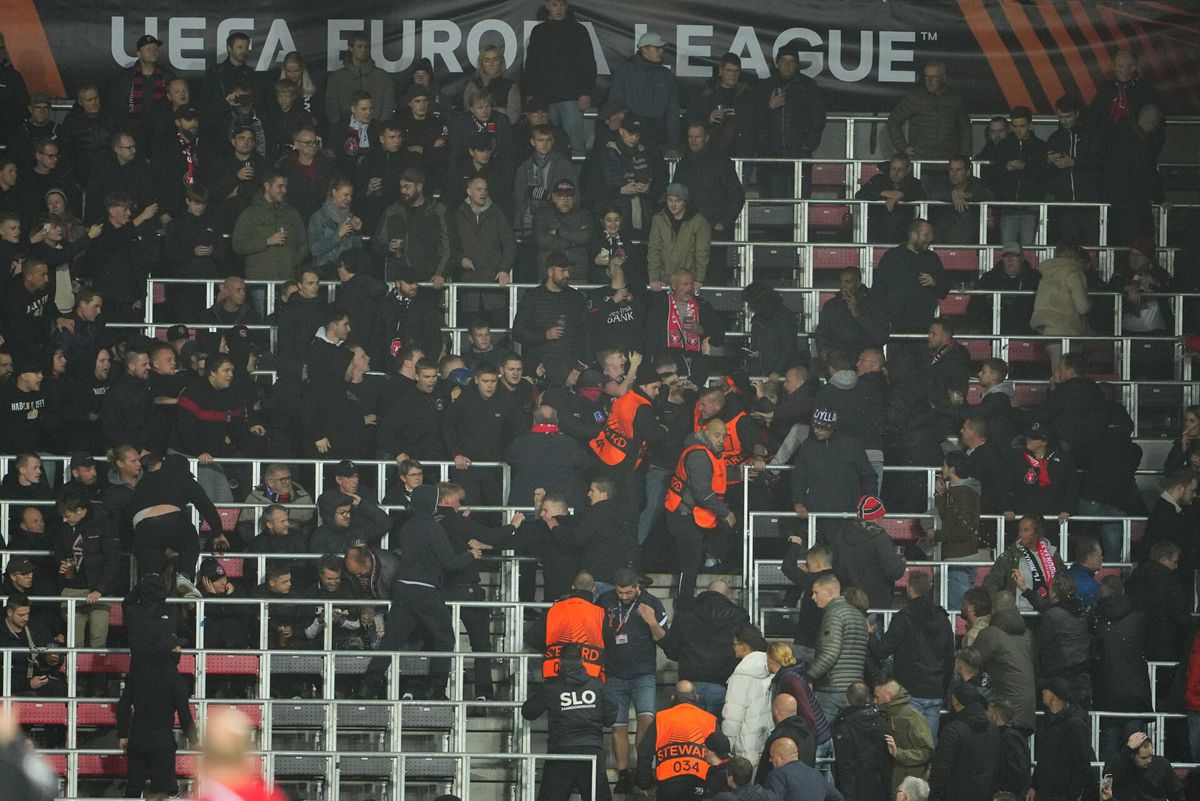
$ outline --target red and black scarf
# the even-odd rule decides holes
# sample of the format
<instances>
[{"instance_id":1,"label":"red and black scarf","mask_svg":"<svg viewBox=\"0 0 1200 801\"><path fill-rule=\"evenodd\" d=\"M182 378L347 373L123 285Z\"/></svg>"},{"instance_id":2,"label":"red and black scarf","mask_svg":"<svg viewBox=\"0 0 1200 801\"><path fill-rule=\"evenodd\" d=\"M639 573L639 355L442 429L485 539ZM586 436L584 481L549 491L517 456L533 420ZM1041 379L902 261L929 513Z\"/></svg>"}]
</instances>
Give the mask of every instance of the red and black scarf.
<instances>
[{"instance_id":1,"label":"red and black scarf","mask_svg":"<svg viewBox=\"0 0 1200 801\"><path fill-rule=\"evenodd\" d=\"M146 77L139 64L135 65L128 102L128 111L131 116L140 118L146 107ZM156 64L152 76L152 92L149 96L150 103L161 103L166 101L165 73L162 67Z\"/></svg>"},{"instance_id":2,"label":"red and black scarf","mask_svg":"<svg viewBox=\"0 0 1200 801\"><path fill-rule=\"evenodd\" d=\"M1033 551L1018 543L1019 548L1023 558L1030 567L1033 583L1032 589L1041 597L1048 597L1048 587L1055 577L1057 570L1050 547L1045 539L1039 539Z\"/></svg>"},{"instance_id":3,"label":"red and black scarf","mask_svg":"<svg viewBox=\"0 0 1200 801\"><path fill-rule=\"evenodd\" d=\"M701 348L701 336L694 331L687 331L679 314L677 304L674 297L668 294L667 298L668 308L667 335L667 347L671 349L682 349L688 352L699 352ZM689 314L697 325L700 322L698 300L694 297L690 297L687 302Z\"/></svg>"},{"instance_id":4,"label":"red and black scarf","mask_svg":"<svg viewBox=\"0 0 1200 801\"><path fill-rule=\"evenodd\" d=\"M181 153L185 158L186 162L186 170L183 176L183 181L186 186L192 186L196 179L195 174L197 163L195 148L195 142L190 142L184 137L182 132L177 131L176 136L180 147Z\"/></svg>"},{"instance_id":5,"label":"red and black scarf","mask_svg":"<svg viewBox=\"0 0 1200 801\"><path fill-rule=\"evenodd\" d=\"M1052 483L1049 473L1048 466L1053 454L1048 451L1041 459L1026 449L1022 455L1026 463L1027 467L1024 477L1025 484L1029 486L1047 487Z\"/></svg>"}]
</instances>

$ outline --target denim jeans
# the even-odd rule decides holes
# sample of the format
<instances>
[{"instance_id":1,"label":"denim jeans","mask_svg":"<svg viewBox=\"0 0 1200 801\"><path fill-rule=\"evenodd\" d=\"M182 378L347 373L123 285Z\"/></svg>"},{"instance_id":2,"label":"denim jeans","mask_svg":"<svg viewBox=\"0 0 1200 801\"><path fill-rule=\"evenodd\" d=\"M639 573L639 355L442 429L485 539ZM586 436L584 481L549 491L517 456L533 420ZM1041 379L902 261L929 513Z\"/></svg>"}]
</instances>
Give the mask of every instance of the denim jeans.
<instances>
[{"instance_id":1,"label":"denim jeans","mask_svg":"<svg viewBox=\"0 0 1200 801\"><path fill-rule=\"evenodd\" d=\"M579 107L577 100L567 100L549 104L549 111L551 122L564 130L567 134L570 141L570 148L573 156L585 156L587 152L587 140L586 127L583 114Z\"/></svg>"},{"instance_id":2,"label":"denim jeans","mask_svg":"<svg viewBox=\"0 0 1200 801\"><path fill-rule=\"evenodd\" d=\"M962 567L947 566L947 595L946 608L953 610L961 609L962 600L966 592L975 586L976 566ZM973 556L965 558L974 559L977 557ZM951 562L954 560L945 560Z\"/></svg>"},{"instance_id":3,"label":"denim jeans","mask_svg":"<svg viewBox=\"0 0 1200 801\"><path fill-rule=\"evenodd\" d=\"M846 705L844 692L815 690L814 695L827 720L831 724L837 718L841 711Z\"/></svg>"},{"instance_id":4,"label":"denim jeans","mask_svg":"<svg viewBox=\"0 0 1200 801\"><path fill-rule=\"evenodd\" d=\"M912 697L908 706L916 711L925 717L929 725L936 746L942 699L938 698L918 698Z\"/></svg>"},{"instance_id":5,"label":"denim jeans","mask_svg":"<svg viewBox=\"0 0 1200 801\"><path fill-rule=\"evenodd\" d=\"M1038 220L1037 214L1023 211L1015 211L1002 213L1000 221L1001 239L1003 243L1017 242L1024 247L1031 247L1035 242Z\"/></svg>"},{"instance_id":6,"label":"denim jeans","mask_svg":"<svg viewBox=\"0 0 1200 801\"><path fill-rule=\"evenodd\" d=\"M726 695L726 686L718 683L697 681L693 683L694 691L698 699L698 706L717 717L719 726Z\"/></svg>"},{"instance_id":7,"label":"denim jeans","mask_svg":"<svg viewBox=\"0 0 1200 801\"><path fill-rule=\"evenodd\" d=\"M638 544L642 545L648 537L664 511L663 504L665 500L671 476L671 472L661 468L651 466L646 474L645 483L645 502L638 518L638 527L637 534Z\"/></svg>"},{"instance_id":8,"label":"denim jeans","mask_svg":"<svg viewBox=\"0 0 1200 801\"><path fill-rule=\"evenodd\" d=\"M1105 562L1122 562L1123 528L1121 522L1099 523L1100 537ZM1078 501L1079 514L1086 516L1094 516L1117 517L1125 514L1122 510L1110 505L1083 498Z\"/></svg>"}]
</instances>

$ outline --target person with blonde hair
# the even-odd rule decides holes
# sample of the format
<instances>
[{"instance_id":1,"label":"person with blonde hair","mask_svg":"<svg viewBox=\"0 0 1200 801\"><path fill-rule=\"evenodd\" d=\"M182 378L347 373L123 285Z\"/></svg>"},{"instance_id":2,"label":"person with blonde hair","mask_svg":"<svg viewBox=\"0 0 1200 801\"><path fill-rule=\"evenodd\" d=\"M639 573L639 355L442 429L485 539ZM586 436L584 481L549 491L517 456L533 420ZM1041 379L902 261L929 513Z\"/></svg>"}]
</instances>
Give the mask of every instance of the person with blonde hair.
<instances>
[{"instance_id":1,"label":"person with blonde hair","mask_svg":"<svg viewBox=\"0 0 1200 801\"><path fill-rule=\"evenodd\" d=\"M793 652L791 644L782 641L771 643L767 651L767 667L772 676L771 692L773 698L781 694L788 694L795 698L798 712L806 721L815 738L818 747L831 742L832 734L830 723L818 702L811 686L811 682L806 673L806 665L799 662Z\"/></svg>"},{"instance_id":2,"label":"person with blonde hair","mask_svg":"<svg viewBox=\"0 0 1200 801\"><path fill-rule=\"evenodd\" d=\"M516 125L521 115L521 93L517 82L505 76L508 65L502 46L494 44L481 47L476 62L476 74L464 84L463 107L469 108L474 96L481 92L489 93L492 97L494 110L504 114L512 124Z\"/></svg>"}]
</instances>

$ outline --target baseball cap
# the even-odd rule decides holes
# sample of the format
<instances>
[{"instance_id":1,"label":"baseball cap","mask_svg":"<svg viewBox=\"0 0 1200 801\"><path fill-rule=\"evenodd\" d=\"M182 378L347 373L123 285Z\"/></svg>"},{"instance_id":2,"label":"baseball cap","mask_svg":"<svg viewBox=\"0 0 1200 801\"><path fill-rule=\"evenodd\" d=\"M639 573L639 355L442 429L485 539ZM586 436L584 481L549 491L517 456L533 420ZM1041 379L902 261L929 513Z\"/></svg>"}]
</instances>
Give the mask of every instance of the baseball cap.
<instances>
[{"instance_id":1,"label":"baseball cap","mask_svg":"<svg viewBox=\"0 0 1200 801\"><path fill-rule=\"evenodd\" d=\"M211 557L206 557L201 563L199 571L201 577L214 581L222 577L227 576L225 570L218 560Z\"/></svg>"},{"instance_id":2,"label":"baseball cap","mask_svg":"<svg viewBox=\"0 0 1200 801\"><path fill-rule=\"evenodd\" d=\"M85 451L75 451L71 453L69 469L84 468L92 468L97 466L93 456Z\"/></svg>"},{"instance_id":3,"label":"baseball cap","mask_svg":"<svg viewBox=\"0 0 1200 801\"><path fill-rule=\"evenodd\" d=\"M136 46L139 50L143 47L149 44L155 44L160 46L165 43L153 35L149 34L146 34L137 39Z\"/></svg>"},{"instance_id":4,"label":"baseball cap","mask_svg":"<svg viewBox=\"0 0 1200 801\"><path fill-rule=\"evenodd\" d=\"M1005 243L1002 249L1002 255L1023 255L1023 248L1020 243L1014 242L1008 242L1010 243Z\"/></svg>"},{"instance_id":5,"label":"baseball cap","mask_svg":"<svg viewBox=\"0 0 1200 801\"><path fill-rule=\"evenodd\" d=\"M641 120L632 112L627 112L622 119L620 124L620 128L632 133L640 133L642 126Z\"/></svg>"},{"instance_id":6,"label":"baseball cap","mask_svg":"<svg viewBox=\"0 0 1200 801\"><path fill-rule=\"evenodd\" d=\"M552 195L574 196L576 193L576 186L574 182L568 179L561 179L553 186Z\"/></svg>"},{"instance_id":7,"label":"baseball cap","mask_svg":"<svg viewBox=\"0 0 1200 801\"><path fill-rule=\"evenodd\" d=\"M599 388L603 386L605 382L605 378L600 371L593 369L586 369L580 373L579 377L576 382L577 388L585 389L590 388Z\"/></svg>"},{"instance_id":8,"label":"baseball cap","mask_svg":"<svg viewBox=\"0 0 1200 801\"><path fill-rule=\"evenodd\" d=\"M727 736L721 730L715 730L706 737L705 744L707 749L723 759L728 759L731 755L731 745Z\"/></svg>"},{"instance_id":9,"label":"baseball cap","mask_svg":"<svg viewBox=\"0 0 1200 801\"><path fill-rule=\"evenodd\" d=\"M886 513L886 509L881 500L873 496L868 495L864 495L859 498L856 509L859 518L866 521L872 521L880 519L884 517Z\"/></svg>"},{"instance_id":10,"label":"baseball cap","mask_svg":"<svg viewBox=\"0 0 1200 801\"><path fill-rule=\"evenodd\" d=\"M637 47L640 48L649 46L658 47L664 47L666 43L662 36L655 32L650 32L643 34L638 40Z\"/></svg>"},{"instance_id":11,"label":"baseball cap","mask_svg":"<svg viewBox=\"0 0 1200 801\"><path fill-rule=\"evenodd\" d=\"M662 379L655 366L651 360L644 360L638 367L635 380L638 385L647 385L662 381Z\"/></svg>"},{"instance_id":12,"label":"baseball cap","mask_svg":"<svg viewBox=\"0 0 1200 801\"><path fill-rule=\"evenodd\" d=\"M191 339L189 330L187 326L181 324L177 324L168 328L166 334L166 340L172 343L183 340Z\"/></svg>"},{"instance_id":13,"label":"baseball cap","mask_svg":"<svg viewBox=\"0 0 1200 801\"><path fill-rule=\"evenodd\" d=\"M1049 691L1061 700L1071 702L1073 694L1071 684L1064 676L1055 676L1046 681L1043 685L1043 689Z\"/></svg>"},{"instance_id":14,"label":"baseball cap","mask_svg":"<svg viewBox=\"0 0 1200 801\"><path fill-rule=\"evenodd\" d=\"M1026 439L1035 439L1048 440L1049 438L1047 432L1043 430L1040 423L1034 423L1026 428L1024 435Z\"/></svg>"},{"instance_id":15,"label":"baseball cap","mask_svg":"<svg viewBox=\"0 0 1200 801\"><path fill-rule=\"evenodd\" d=\"M462 387L466 386L474 378L475 373L467 368L461 367L450 372L447 379L452 385Z\"/></svg>"},{"instance_id":16,"label":"baseball cap","mask_svg":"<svg viewBox=\"0 0 1200 801\"><path fill-rule=\"evenodd\" d=\"M335 465L333 469L333 477L347 478L357 476L359 472L357 465L351 460L342 460Z\"/></svg>"},{"instance_id":17,"label":"baseball cap","mask_svg":"<svg viewBox=\"0 0 1200 801\"><path fill-rule=\"evenodd\" d=\"M26 556L14 556L9 561L5 572L10 575L15 574L28 574L34 572L35 567L32 561Z\"/></svg>"},{"instance_id":18,"label":"baseball cap","mask_svg":"<svg viewBox=\"0 0 1200 801\"><path fill-rule=\"evenodd\" d=\"M175 111L174 118L177 119L199 119L199 113L193 105L187 104L180 107Z\"/></svg>"}]
</instances>

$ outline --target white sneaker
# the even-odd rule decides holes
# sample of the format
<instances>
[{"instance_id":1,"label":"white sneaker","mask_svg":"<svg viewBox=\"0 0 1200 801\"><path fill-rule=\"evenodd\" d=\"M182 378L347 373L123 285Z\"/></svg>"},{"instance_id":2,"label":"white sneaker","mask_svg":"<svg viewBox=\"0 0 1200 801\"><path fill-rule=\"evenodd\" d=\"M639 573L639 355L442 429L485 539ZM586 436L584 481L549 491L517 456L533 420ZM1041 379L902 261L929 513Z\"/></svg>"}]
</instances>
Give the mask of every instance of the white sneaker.
<instances>
[{"instance_id":1,"label":"white sneaker","mask_svg":"<svg viewBox=\"0 0 1200 801\"><path fill-rule=\"evenodd\" d=\"M414 701L414 695L410 692L406 692L402 694L401 701Z\"/></svg>"},{"instance_id":2,"label":"white sneaker","mask_svg":"<svg viewBox=\"0 0 1200 801\"><path fill-rule=\"evenodd\" d=\"M178 592L184 597L200 598L202 595L193 582L182 575L176 575L175 587Z\"/></svg>"},{"instance_id":3,"label":"white sneaker","mask_svg":"<svg viewBox=\"0 0 1200 801\"><path fill-rule=\"evenodd\" d=\"M712 556L706 556L704 563L705 568L711 568L715 567L720 564L720 560Z\"/></svg>"}]
</instances>

